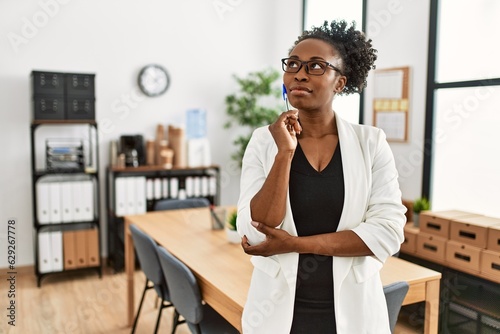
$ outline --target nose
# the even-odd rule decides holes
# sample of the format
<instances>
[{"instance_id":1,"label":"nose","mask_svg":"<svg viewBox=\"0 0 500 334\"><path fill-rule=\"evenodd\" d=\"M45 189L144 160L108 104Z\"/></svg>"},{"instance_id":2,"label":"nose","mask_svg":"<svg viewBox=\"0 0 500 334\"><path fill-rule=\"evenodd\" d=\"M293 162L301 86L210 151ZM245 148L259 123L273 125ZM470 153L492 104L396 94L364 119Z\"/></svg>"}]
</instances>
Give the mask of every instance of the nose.
<instances>
[{"instance_id":1,"label":"nose","mask_svg":"<svg viewBox=\"0 0 500 334\"><path fill-rule=\"evenodd\" d=\"M308 79L308 75L306 69L307 64L302 64L302 65L299 69L299 71L295 73L294 78L295 81L307 81Z\"/></svg>"}]
</instances>

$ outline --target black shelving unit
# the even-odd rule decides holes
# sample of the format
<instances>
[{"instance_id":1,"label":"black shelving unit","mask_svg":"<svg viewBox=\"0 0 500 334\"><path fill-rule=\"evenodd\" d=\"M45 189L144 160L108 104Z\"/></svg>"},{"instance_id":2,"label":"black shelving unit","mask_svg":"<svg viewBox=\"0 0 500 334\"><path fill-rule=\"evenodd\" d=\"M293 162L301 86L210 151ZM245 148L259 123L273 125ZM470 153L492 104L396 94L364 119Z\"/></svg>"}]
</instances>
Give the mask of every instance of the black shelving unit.
<instances>
[{"instance_id":1,"label":"black shelving unit","mask_svg":"<svg viewBox=\"0 0 500 334\"><path fill-rule=\"evenodd\" d=\"M168 169L158 166L146 166L119 168L120 167L108 167L106 174L106 195L107 217L108 255L108 265L113 268L115 272L121 272L124 268L124 219L122 215L117 214L116 199L116 178L143 177L149 180L177 178L178 182L178 189L186 190L186 181L188 177L207 177L215 179L215 189L209 194L187 195L186 198L193 197L204 197L208 199L212 205L216 206L220 204L220 171L219 166L213 165L202 167L174 168ZM152 211L155 203L159 198L148 199L146 194L144 199L146 211ZM170 193L161 195L161 199L168 198L177 198Z\"/></svg>"},{"instance_id":2,"label":"black shelving unit","mask_svg":"<svg viewBox=\"0 0 500 334\"><path fill-rule=\"evenodd\" d=\"M100 255L101 251L99 205L99 187L98 158L99 154L98 149L98 132L97 123L92 120L33 120L30 127L31 145L32 200L33 212L34 244L35 273L37 277L37 285L40 287L42 279L49 275L71 272L94 270L102 277L102 271ZM42 223L38 214L39 199L37 195L37 184L41 181L56 177L62 177L70 181L74 179L83 178L92 182L93 189L92 193L94 206L93 219L78 220L74 220L70 222L46 222ZM38 168L37 163L37 140L37 130L44 126L66 127L64 128L79 126L88 127L88 151L86 155L86 160L81 168L47 168L47 162L43 168ZM90 265L86 263L82 265L77 263L70 269L66 269L66 263L63 261L62 270L43 272L40 271L39 255L39 235L43 232L56 232L83 231L88 232L92 230L97 236L97 241L92 253L95 254ZM76 245L64 244L61 238L61 244L62 254L66 251L65 247L76 247ZM75 244L81 243L81 237L78 241L75 236Z\"/></svg>"}]
</instances>

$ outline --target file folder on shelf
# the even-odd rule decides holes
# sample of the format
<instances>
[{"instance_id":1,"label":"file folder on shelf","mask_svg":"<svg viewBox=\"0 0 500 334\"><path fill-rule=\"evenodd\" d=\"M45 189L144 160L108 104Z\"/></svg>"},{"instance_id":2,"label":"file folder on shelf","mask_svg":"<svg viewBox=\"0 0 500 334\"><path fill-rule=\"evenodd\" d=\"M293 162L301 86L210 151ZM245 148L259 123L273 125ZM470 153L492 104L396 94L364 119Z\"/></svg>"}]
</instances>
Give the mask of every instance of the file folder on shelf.
<instances>
[{"instance_id":1,"label":"file folder on shelf","mask_svg":"<svg viewBox=\"0 0 500 334\"><path fill-rule=\"evenodd\" d=\"M51 249L52 271L62 271L63 269L63 257L62 232L60 231L54 231L50 233Z\"/></svg>"},{"instance_id":2,"label":"file folder on shelf","mask_svg":"<svg viewBox=\"0 0 500 334\"><path fill-rule=\"evenodd\" d=\"M51 242L50 232L40 232L38 235L38 272L42 273L52 272L52 259L50 242Z\"/></svg>"}]
</instances>

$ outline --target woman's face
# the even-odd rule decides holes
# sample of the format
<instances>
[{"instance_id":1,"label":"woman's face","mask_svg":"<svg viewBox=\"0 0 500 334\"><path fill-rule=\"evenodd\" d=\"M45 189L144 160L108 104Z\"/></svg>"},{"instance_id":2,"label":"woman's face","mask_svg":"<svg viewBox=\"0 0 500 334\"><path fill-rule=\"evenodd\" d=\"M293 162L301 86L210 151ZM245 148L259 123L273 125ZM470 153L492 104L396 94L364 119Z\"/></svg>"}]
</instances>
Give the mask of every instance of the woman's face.
<instances>
[{"instance_id":1,"label":"woman's face","mask_svg":"<svg viewBox=\"0 0 500 334\"><path fill-rule=\"evenodd\" d=\"M315 110L332 109L332 102L336 93L341 92L347 79L328 65L323 75L312 75L307 73L304 63L297 73L289 73L285 72L283 76L283 81L286 87L289 100L294 107L300 110ZM299 42L290 53L289 57L301 61L307 61L314 60L325 61L342 70L343 66L342 61L336 49L329 44L319 39L310 38Z\"/></svg>"}]
</instances>

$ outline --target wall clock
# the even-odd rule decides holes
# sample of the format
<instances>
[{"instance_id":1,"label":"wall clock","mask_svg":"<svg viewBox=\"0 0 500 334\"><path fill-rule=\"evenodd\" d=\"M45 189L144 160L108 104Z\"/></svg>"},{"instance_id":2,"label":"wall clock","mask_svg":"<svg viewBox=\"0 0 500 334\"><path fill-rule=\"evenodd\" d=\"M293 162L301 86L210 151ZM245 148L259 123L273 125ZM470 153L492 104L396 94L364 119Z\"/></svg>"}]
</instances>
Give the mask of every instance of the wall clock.
<instances>
[{"instance_id":1,"label":"wall clock","mask_svg":"<svg viewBox=\"0 0 500 334\"><path fill-rule=\"evenodd\" d=\"M162 95L168 88L170 83L170 79L168 73L165 68L159 65L155 64L149 64L142 68L139 74L138 79L138 83L139 87L144 94L151 97Z\"/></svg>"}]
</instances>

